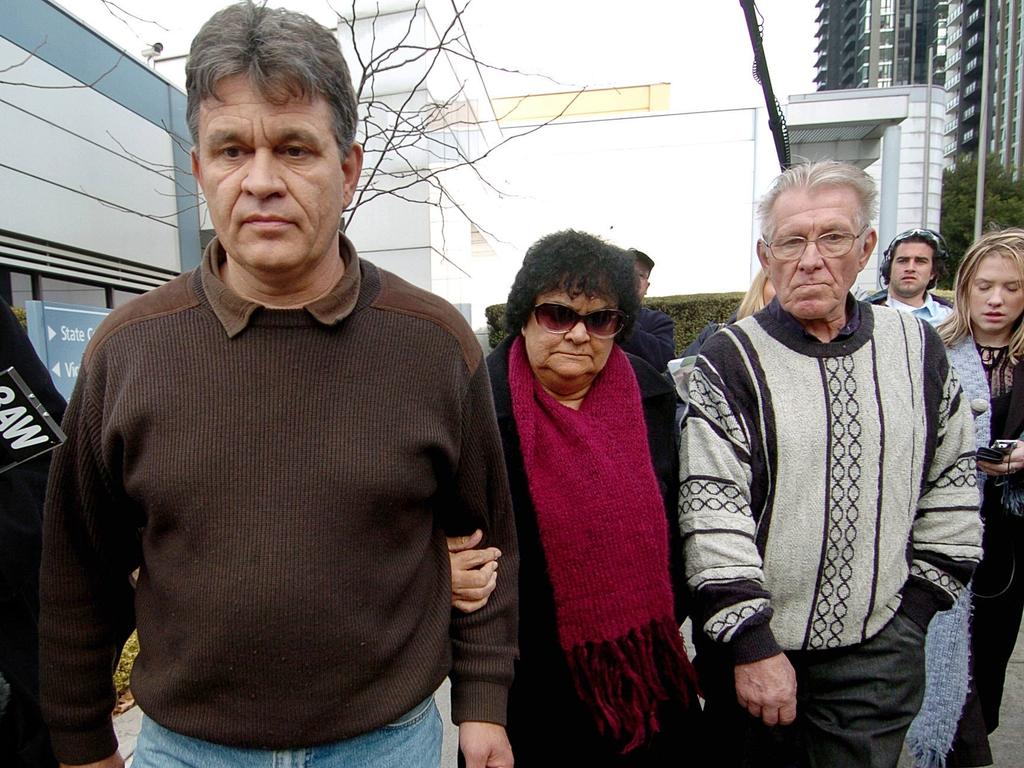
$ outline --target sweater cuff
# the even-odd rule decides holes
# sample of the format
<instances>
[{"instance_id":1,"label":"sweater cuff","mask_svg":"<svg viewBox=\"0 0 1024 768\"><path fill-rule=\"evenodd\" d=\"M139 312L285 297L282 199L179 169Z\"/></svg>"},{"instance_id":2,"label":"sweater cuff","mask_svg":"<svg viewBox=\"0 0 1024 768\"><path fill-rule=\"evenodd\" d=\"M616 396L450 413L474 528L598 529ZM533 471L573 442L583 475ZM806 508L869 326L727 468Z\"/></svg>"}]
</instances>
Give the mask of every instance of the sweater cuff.
<instances>
[{"instance_id":1,"label":"sweater cuff","mask_svg":"<svg viewBox=\"0 0 1024 768\"><path fill-rule=\"evenodd\" d=\"M903 589L903 598L899 610L903 614L926 633L930 622L937 612L951 608L953 604L945 593L934 587L930 588L921 583L916 578L910 578Z\"/></svg>"},{"instance_id":2,"label":"sweater cuff","mask_svg":"<svg viewBox=\"0 0 1024 768\"><path fill-rule=\"evenodd\" d=\"M58 730L51 728L50 738L54 753L60 762L70 765L82 765L101 761L118 751L118 742L114 732L112 720L108 720L104 726L88 731Z\"/></svg>"},{"instance_id":3,"label":"sweater cuff","mask_svg":"<svg viewBox=\"0 0 1024 768\"><path fill-rule=\"evenodd\" d=\"M487 722L505 726L509 690L507 685L478 680L462 680L457 683L453 680L451 690L451 701L452 721L457 725L463 722Z\"/></svg>"},{"instance_id":4,"label":"sweater cuff","mask_svg":"<svg viewBox=\"0 0 1024 768\"><path fill-rule=\"evenodd\" d=\"M734 637L727 645L732 655L734 665L745 664L757 661L777 655L783 652L773 635L769 622L765 621L746 630Z\"/></svg>"}]
</instances>

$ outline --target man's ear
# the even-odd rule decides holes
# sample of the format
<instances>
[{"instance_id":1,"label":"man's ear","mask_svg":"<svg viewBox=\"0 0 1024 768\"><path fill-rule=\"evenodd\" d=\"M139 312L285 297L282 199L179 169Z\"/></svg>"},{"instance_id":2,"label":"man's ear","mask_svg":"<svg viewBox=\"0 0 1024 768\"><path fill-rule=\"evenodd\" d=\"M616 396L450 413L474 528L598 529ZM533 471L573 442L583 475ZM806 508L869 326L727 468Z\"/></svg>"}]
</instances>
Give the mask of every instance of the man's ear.
<instances>
[{"instance_id":1,"label":"man's ear","mask_svg":"<svg viewBox=\"0 0 1024 768\"><path fill-rule=\"evenodd\" d=\"M360 176L363 162L363 147L357 143L353 143L341 164L343 176L343 209L347 209L353 199Z\"/></svg>"},{"instance_id":2,"label":"man's ear","mask_svg":"<svg viewBox=\"0 0 1024 768\"><path fill-rule=\"evenodd\" d=\"M877 244L878 238L877 230L871 228L864 238L864 248L858 259L859 268L863 269L866 265Z\"/></svg>"},{"instance_id":3,"label":"man's ear","mask_svg":"<svg viewBox=\"0 0 1024 768\"><path fill-rule=\"evenodd\" d=\"M192 173L197 182L201 188L203 187L202 168L199 159L197 147L193 147L190 152Z\"/></svg>"},{"instance_id":4,"label":"man's ear","mask_svg":"<svg viewBox=\"0 0 1024 768\"><path fill-rule=\"evenodd\" d=\"M766 245L765 245L764 241L759 239L757 242L756 247L758 259L762 267L767 271L769 271L769 263Z\"/></svg>"}]
</instances>

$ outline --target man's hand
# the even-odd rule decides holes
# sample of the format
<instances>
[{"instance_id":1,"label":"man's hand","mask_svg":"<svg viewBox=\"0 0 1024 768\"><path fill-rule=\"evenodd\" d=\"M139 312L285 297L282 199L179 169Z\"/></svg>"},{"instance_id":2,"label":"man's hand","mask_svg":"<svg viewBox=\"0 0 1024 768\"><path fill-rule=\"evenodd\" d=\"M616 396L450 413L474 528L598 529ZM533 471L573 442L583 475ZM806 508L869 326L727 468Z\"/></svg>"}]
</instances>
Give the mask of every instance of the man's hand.
<instances>
[{"instance_id":1,"label":"man's hand","mask_svg":"<svg viewBox=\"0 0 1024 768\"><path fill-rule=\"evenodd\" d=\"M469 536L447 538L452 578L452 606L466 613L473 612L483 607L496 586L498 559L502 553L496 548L474 549L483 538L483 532L479 529Z\"/></svg>"},{"instance_id":2,"label":"man's hand","mask_svg":"<svg viewBox=\"0 0 1024 768\"><path fill-rule=\"evenodd\" d=\"M738 702L753 716L761 719L766 725L773 726L778 724L787 725L795 720L797 708L796 697L797 686L795 672L787 657L783 653L751 663L735 665L735 682Z\"/></svg>"},{"instance_id":3,"label":"man's hand","mask_svg":"<svg viewBox=\"0 0 1024 768\"><path fill-rule=\"evenodd\" d=\"M511 748L504 727L496 724L484 722L462 722L459 727L459 738L460 748L465 760L466 768L511 768L514 762Z\"/></svg>"},{"instance_id":4,"label":"man's hand","mask_svg":"<svg viewBox=\"0 0 1024 768\"><path fill-rule=\"evenodd\" d=\"M124 762L119 753L120 752L116 752L104 759L100 761L82 765L71 765L60 762L60 768L124 768Z\"/></svg>"}]
</instances>

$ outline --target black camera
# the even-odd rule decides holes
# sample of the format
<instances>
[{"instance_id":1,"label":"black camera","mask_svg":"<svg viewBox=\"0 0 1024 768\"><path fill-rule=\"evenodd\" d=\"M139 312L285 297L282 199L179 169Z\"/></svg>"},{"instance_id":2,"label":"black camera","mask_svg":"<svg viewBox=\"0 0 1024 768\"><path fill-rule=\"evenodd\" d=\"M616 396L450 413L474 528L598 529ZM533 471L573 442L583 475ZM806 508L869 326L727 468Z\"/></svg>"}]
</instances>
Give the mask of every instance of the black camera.
<instances>
[{"instance_id":1,"label":"black camera","mask_svg":"<svg viewBox=\"0 0 1024 768\"><path fill-rule=\"evenodd\" d=\"M977 458L992 463L998 463L1004 461L1012 451L1016 445L1018 441L1010 439L1011 440L995 440L990 447L982 447L977 450Z\"/></svg>"}]
</instances>

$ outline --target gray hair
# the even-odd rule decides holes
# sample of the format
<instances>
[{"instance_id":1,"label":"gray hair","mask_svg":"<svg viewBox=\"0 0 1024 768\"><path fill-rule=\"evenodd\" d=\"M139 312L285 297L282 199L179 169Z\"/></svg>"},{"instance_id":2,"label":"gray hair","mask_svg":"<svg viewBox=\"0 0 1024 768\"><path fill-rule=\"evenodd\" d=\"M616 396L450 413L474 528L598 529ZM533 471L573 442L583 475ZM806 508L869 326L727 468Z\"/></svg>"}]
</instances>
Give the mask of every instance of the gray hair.
<instances>
[{"instance_id":1,"label":"gray hair","mask_svg":"<svg viewBox=\"0 0 1024 768\"><path fill-rule=\"evenodd\" d=\"M245 0L219 10L206 22L193 40L186 69L187 121L193 142L198 146L199 106L203 100L216 97L217 84L226 77L244 75L264 98L274 103L283 103L295 98L313 100L318 97L324 98L332 113L335 138L342 155L346 156L355 138L358 119L357 104L349 71L335 36L307 15Z\"/></svg>"},{"instance_id":2,"label":"gray hair","mask_svg":"<svg viewBox=\"0 0 1024 768\"><path fill-rule=\"evenodd\" d=\"M758 213L763 238L770 243L774 232L773 208L780 195L790 190L799 189L811 192L824 187L845 187L853 190L859 201L857 228L861 229L869 225L878 214L878 193L875 181L862 170L851 164L830 160L796 164L787 169L777 177L768 191L758 204Z\"/></svg>"}]
</instances>

